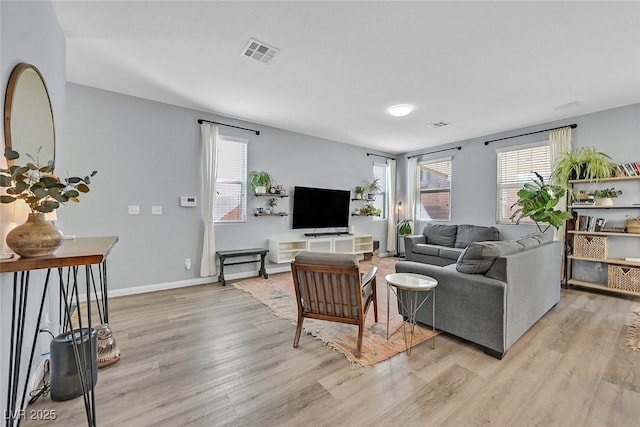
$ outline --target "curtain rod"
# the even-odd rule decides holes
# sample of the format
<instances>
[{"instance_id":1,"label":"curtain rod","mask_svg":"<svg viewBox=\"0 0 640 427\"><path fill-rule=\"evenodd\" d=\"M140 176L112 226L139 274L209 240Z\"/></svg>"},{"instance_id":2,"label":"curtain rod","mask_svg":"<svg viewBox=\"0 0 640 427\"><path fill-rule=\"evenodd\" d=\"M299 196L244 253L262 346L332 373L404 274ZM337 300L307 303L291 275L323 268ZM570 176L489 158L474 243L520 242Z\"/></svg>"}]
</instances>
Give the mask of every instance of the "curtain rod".
<instances>
[{"instance_id":1,"label":"curtain rod","mask_svg":"<svg viewBox=\"0 0 640 427\"><path fill-rule=\"evenodd\" d=\"M201 119L197 121L200 125L204 122L221 125L224 126L235 128L248 131L255 132L256 135L260 135L260 131L258 130L251 129L232 125L217 122Z\"/></svg>"},{"instance_id":2,"label":"curtain rod","mask_svg":"<svg viewBox=\"0 0 640 427\"><path fill-rule=\"evenodd\" d=\"M388 159L395 160L397 160L393 157L391 157L367 152L366 155L369 156L375 156Z\"/></svg>"},{"instance_id":3,"label":"curtain rod","mask_svg":"<svg viewBox=\"0 0 640 427\"><path fill-rule=\"evenodd\" d=\"M547 129L531 132L518 135L501 138L487 141L483 142L485 146L492 142L515 138L534 134L551 131L559 129L561 129L569 127L573 129L577 128L577 124L574 123L569 125L561 126Z\"/></svg>"},{"instance_id":4,"label":"curtain rod","mask_svg":"<svg viewBox=\"0 0 640 427\"><path fill-rule=\"evenodd\" d=\"M445 151L454 150L458 150L458 151L462 149L462 146L461 146L450 148L438 150L435 151L418 154L417 155L407 156L407 160L408 159L415 157L419 157L425 155L437 153Z\"/></svg>"}]
</instances>

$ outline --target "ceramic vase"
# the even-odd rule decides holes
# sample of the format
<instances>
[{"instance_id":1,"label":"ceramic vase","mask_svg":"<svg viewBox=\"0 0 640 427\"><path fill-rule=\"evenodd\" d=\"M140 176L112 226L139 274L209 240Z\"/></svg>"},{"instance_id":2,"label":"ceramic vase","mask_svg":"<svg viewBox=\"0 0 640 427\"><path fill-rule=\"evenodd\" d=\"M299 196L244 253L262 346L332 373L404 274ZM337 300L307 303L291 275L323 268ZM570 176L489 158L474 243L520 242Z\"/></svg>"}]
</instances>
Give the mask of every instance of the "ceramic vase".
<instances>
[{"instance_id":1,"label":"ceramic vase","mask_svg":"<svg viewBox=\"0 0 640 427\"><path fill-rule=\"evenodd\" d=\"M63 242L63 233L58 227L44 219L44 213L30 213L25 223L15 228L8 233L6 239L7 245L17 254L23 257L35 257L51 255Z\"/></svg>"}]
</instances>

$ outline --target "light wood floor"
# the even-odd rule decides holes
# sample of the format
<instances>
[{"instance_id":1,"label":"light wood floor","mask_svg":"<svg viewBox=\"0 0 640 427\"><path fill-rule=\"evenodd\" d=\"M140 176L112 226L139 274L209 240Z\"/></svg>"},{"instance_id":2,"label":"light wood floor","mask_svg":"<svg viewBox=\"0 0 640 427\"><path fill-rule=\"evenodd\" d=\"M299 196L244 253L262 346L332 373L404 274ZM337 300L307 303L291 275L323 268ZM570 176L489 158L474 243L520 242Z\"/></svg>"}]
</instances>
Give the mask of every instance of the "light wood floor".
<instances>
[{"instance_id":1,"label":"light wood floor","mask_svg":"<svg viewBox=\"0 0 640 427\"><path fill-rule=\"evenodd\" d=\"M561 302L529 331L500 361L488 356L473 345L450 336L439 336L433 351L429 341L416 347L409 358L404 353L371 368L351 368L344 357L305 334L298 349L292 349L295 326L272 315L268 308L234 286L207 285L112 299L110 303L110 318L123 356L121 362L100 371L96 389L98 425L103 426L276 426L438 425L461 426L485 425L504 426L640 426L640 353L629 350L624 344L632 310L640 307L640 299L623 298L570 289L562 292ZM46 396L28 409L56 409L58 419L51 425L62 426L86 425L82 398L54 403ZM23 425L47 425L42 421L30 421Z\"/></svg>"}]
</instances>

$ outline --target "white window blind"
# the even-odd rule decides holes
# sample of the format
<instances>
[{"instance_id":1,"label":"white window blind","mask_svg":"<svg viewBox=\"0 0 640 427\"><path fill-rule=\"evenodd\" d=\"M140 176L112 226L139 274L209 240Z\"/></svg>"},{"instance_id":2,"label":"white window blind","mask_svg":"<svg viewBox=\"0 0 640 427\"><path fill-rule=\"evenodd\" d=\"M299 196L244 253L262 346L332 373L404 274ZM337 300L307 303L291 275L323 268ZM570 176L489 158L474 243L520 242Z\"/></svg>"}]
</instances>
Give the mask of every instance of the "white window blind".
<instances>
[{"instance_id":1,"label":"white window blind","mask_svg":"<svg viewBox=\"0 0 640 427\"><path fill-rule=\"evenodd\" d=\"M510 217L512 212L511 207L518 199L517 192L523 187L524 183L532 181L535 177L534 171L538 173L547 181L551 173L550 148L547 142L514 149L502 150L497 152L497 221L510 223ZM523 218L521 222L530 222L529 218Z\"/></svg>"},{"instance_id":2,"label":"white window blind","mask_svg":"<svg viewBox=\"0 0 640 427\"><path fill-rule=\"evenodd\" d=\"M450 196L452 176L452 158L447 158L418 163L419 175L419 182L418 207L419 211L417 217L422 220L450 220L451 216L451 200Z\"/></svg>"},{"instance_id":3,"label":"white window blind","mask_svg":"<svg viewBox=\"0 0 640 427\"><path fill-rule=\"evenodd\" d=\"M381 213L380 217L374 217L374 219L386 219L387 217L389 187L388 178L388 165L380 163L374 163L373 170L373 177L379 179L381 189L381 193L377 194L374 202L372 202L373 206L379 209L381 209Z\"/></svg>"},{"instance_id":4,"label":"white window blind","mask_svg":"<svg viewBox=\"0 0 640 427\"><path fill-rule=\"evenodd\" d=\"M214 209L214 222L242 222L246 221L246 196L247 174L247 141L221 136L218 143L218 155L217 168L216 191Z\"/></svg>"}]
</instances>

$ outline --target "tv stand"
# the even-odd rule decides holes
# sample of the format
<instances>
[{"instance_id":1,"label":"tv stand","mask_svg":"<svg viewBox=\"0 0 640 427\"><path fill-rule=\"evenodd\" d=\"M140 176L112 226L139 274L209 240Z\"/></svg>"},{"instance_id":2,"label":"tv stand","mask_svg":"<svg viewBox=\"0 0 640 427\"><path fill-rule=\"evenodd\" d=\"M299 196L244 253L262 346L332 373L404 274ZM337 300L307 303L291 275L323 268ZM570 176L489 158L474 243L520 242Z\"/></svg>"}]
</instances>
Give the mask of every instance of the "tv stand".
<instances>
[{"instance_id":1,"label":"tv stand","mask_svg":"<svg viewBox=\"0 0 640 427\"><path fill-rule=\"evenodd\" d=\"M342 231L340 232L329 232L309 233L305 233L304 236L307 237L311 237L330 236L334 236L349 235L349 231Z\"/></svg>"},{"instance_id":2,"label":"tv stand","mask_svg":"<svg viewBox=\"0 0 640 427\"><path fill-rule=\"evenodd\" d=\"M360 255L373 252L373 236L368 234L359 234L359 233L348 235L348 232L340 232L336 237L337 231L330 236L326 234L319 235L324 237L315 236L313 237L307 236L299 238L293 238L289 237L269 239L269 251L268 255L269 259L272 263L290 263L299 252L304 250L317 252L344 253L356 254Z\"/></svg>"}]
</instances>

